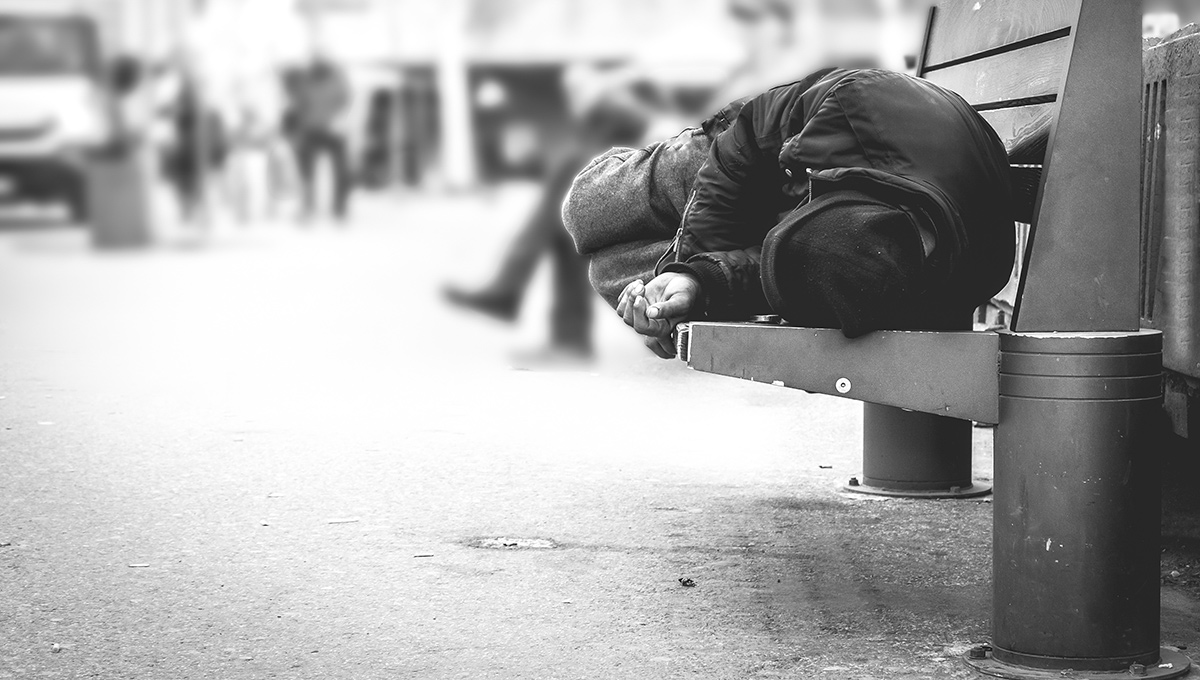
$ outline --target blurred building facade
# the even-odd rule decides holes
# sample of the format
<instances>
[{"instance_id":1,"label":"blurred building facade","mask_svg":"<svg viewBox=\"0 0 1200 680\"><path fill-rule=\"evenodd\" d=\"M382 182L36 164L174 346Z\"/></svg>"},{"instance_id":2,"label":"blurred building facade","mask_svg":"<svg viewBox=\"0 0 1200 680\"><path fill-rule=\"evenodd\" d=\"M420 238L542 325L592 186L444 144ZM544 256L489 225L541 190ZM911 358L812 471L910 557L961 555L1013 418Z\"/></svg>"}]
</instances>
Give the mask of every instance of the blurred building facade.
<instances>
[{"instance_id":1,"label":"blurred building facade","mask_svg":"<svg viewBox=\"0 0 1200 680\"><path fill-rule=\"evenodd\" d=\"M554 148L556 138L565 133L569 112L562 84L564 73L583 64L601 68L634 64L646 77L679 91L701 94L716 87L745 57L747 46L727 0L362 0L297 0L299 10L307 16L314 42L354 64L392 67L392 90L376 92L374 120L385 121L386 157L379 160L394 181L423 185L428 179L452 187L470 186L482 180L537 169L539 149ZM870 64L902 69L912 65L928 5L925 0L761 0L760 5L781 7L790 15L795 43L804 47L791 53L794 78L824 64Z\"/></svg>"},{"instance_id":2,"label":"blurred building facade","mask_svg":"<svg viewBox=\"0 0 1200 680\"><path fill-rule=\"evenodd\" d=\"M1143 0L1143 37L1163 38L1188 24L1200 22L1200 4L1194 0Z\"/></svg>"},{"instance_id":3,"label":"blurred building facade","mask_svg":"<svg viewBox=\"0 0 1200 680\"><path fill-rule=\"evenodd\" d=\"M535 173L545 164L545 152L569 131L570 103L563 84L565 73L581 66L601 68L634 65L648 78L700 103L747 57L746 33L730 8L746 4L785 9L790 17L793 46L778 79L797 77L823 65L874 65L901 70L913 67L930 0L336 0L0 0L0 5L72 5L97 17L106 54L129 54L157 64L185 58L211 82L216 99L260 96L281 69L321 52L348 65L357 90L352 139L363 177L369 184L463 188L494 179ZM1168 32L1200 17L1200 4L1190 0L1145 0L1147 35Z\"/></svg>"}]
</instances>

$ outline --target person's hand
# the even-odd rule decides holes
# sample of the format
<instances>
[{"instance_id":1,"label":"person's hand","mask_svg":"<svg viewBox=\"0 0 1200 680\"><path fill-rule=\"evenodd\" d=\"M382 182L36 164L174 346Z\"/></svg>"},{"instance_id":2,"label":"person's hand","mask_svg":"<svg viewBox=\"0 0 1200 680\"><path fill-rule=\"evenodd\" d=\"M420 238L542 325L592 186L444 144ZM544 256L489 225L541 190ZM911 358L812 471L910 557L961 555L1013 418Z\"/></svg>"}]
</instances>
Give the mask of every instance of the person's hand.
<instances>
[{"instance_id":1,"label":"person's hand","mask_svg":"<svg viewBox=\"0 0 1200 680\"><path fill-rule=\"evenodd\" d=\"M643 336L646 345L660 357L669 358L675 356L675 347L671 335L677 324L687 319L699 299L700 283L694 276L685 273L669 272L655 277L648 285L639 280L630 283L618 298L617 312L630 327Z\"/></svg>"}]
</instances>

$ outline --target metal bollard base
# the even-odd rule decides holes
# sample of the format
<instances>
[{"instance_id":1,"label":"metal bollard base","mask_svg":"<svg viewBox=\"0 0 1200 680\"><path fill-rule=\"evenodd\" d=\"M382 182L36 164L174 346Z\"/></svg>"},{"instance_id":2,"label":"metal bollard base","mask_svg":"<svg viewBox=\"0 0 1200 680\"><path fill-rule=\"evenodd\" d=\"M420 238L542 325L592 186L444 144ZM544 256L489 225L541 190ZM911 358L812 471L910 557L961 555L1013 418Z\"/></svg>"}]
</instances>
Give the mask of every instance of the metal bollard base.
<instances>
[{"instance_id":1,"label":"metal bollard base","mask_svg":"<svg viewBox=\"0 0 1200 680\"><path fill-rule=\"evenodd\" d=\"M1070 667L1071 659L1062 659L1062 669L1046 669L1032 668L1008 663L994 659L990 648L975 648L964 655L963 659L966 664L981 674L1011 680L1061 680L1065 678L1076 678L1094 680L1100 680L1104 678L1137 678L1164 679L1182 677L1190 671L1191 659L1177 650L1163 647L1160 651L1159 661L1154 664L1134 664L1124 669L1107 671L1085 670L1075 670Z\"/></svg>"},{"instance_id":2,"label":"metal bollard base","mask_svg":"<svg viewBox=\"0 0 1200 680\"><path fill-rule=\"evenodd\" d=\"M849 482L840 486L841 490L845 492L868 495L902 498L923 499L960 499L980 497L991 493L993 484L977 480L965 486L954 486L947 488L923 489L908 489L892 487L875 483L868 479L851 478Z\"/></svg>"},{"instance_id":3,"label":"metal bollard base","mask_svg":"<svg viewBox=\"0 0 1200 680\"><path fill-rule=\"evenodd\" d=\"M851 479L843 489L848 492L882 496L919 499L947 499L976 497L991 492L991 485L974 479L972 472L972 426L970 421L865 402L863 409L863 461L860 476Z\"/></svg>"}]
</instances>

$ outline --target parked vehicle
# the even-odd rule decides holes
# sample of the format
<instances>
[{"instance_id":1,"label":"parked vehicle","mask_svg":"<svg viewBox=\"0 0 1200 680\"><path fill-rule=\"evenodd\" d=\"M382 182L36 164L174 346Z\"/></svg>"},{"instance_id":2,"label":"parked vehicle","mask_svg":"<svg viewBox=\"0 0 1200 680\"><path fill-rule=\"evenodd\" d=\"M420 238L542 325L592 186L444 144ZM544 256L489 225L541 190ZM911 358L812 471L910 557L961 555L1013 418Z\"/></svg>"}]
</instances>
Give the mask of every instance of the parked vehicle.
<instances>
[{"instance_id":1,"label":"parked vehicle","mask_svg":"<svg viewBox=\"0 0 1200 680\"><path fill-rule=\"evenodd\" d=\"M99 33L95 19L76 7L44 1L36 3L0 3L0 201L62 201L67 205L74 220L86 218L85 152L106 143L112 128L104 91L104 66L101 55Z\"/></svg>"}]
</instances>

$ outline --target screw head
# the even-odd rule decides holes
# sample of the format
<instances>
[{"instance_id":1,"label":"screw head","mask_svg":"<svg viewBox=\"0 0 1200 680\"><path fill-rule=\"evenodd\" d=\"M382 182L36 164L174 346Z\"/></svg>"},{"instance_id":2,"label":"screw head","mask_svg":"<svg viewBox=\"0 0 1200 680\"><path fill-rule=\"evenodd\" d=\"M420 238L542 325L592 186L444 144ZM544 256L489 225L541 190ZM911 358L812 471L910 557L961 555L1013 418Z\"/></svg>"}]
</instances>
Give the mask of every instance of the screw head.
<instances>
[{"instance_id":1,"label":"screw head","mask_svg":"<svg viewBox=\"0 0 1200 680\"><path fill-rule=\"evenodd\" d=\"M835 390L841 394L847 394L852 388L852 383L848 378L842 377L835 382Z\"/></svg>"},{"instance_id":2,"label":"screw head","mask_svg":"<svg viewBox=\"0 0 1200 680\"><path fill-rule=\"evenodd\" d=\"M968 653L968 658L979 660L986 659L987 655L987 648L983 646L977 646L971 648Z\"/></svg>"},{"instance_id":3,"label":"screw head","mask_svg":"<svg viewBox=\"0 0 1200 680\"><path fill-rule=\"evenodd\" d=\"M1143 677L1147 675L1147 667L1143 664L1137 663L1133 663L1129 668L1129 673L1134 676Z\"/></svg>"}]
</instances>

